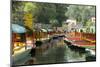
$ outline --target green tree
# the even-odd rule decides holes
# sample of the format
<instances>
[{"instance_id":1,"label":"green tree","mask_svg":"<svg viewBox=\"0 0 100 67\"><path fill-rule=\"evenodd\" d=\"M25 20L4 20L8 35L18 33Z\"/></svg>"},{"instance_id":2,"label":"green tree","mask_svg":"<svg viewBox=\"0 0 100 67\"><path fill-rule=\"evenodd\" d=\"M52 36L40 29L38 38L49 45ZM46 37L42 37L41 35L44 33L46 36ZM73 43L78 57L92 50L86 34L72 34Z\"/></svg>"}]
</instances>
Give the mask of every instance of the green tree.
<instances>
[{"instance_id":1,"label":"green tree","mask_svg":"<svg viewBox=\"0 0 100 67\"><path fill-rule=\"evenodd\" d=\"M67 18L65 15L65 13L67 10L68 5L62 4L58 5L60 4L55 4L56 6L56 13L57 11L56 19L58 20L59 26L62 26L62 24Z\"/></svg>"},{"instance_id":2,"label":"green tree","mask_svg":"<svg viewBox=\"0 0 100 67\"><path fill-rule=\"evenodd\" d=\"M57 4L53 3L55 4L47 3L40 3L26 2L13 2L13 10L16 14L17 11L23 10L21 11L32 13L34 19L33 22L38 23L36 22L40 23L44 23L47 24L51 23L53 25L58 26L62 26L62 22L66 20L67 18L65 15L65 13L67 10L68 5L61 4ZM57 20L57 24L56 24L53 22L50 21L52 20ZM20 15L22 15L21 13Z\"/></svg>"},{"instance_id":3,"label":"green tree","mask_svg":"<svg viewBox=\"0 0 100 67\"><path fill-rule=\"evenodd\" d=\"M65 15L70 18L78 20L76 21L78 22L82 22L84 26L86 26L86 22L93 16L95 16L95 6L89 6L75 5L70 5L68 8L68 10Z\"/></svg>"},{"instance_id":4,"label":"green tree","mask_svg":"<svg viewBox=\"0 0 100 67\"><path fill-rule=\"evenodd\" d=\"M37 22L49 24L50 22L54 27L54 25L57 26L61 26L63 21L64 21L68 18L65 16L65 12L67 11L67 6L69 5L61 5L57 4L45 3L33 3L35 7L35 8L30 7L33 9L30 9L33 14L34 18L35 16L36 22ZM53 20L57 20L57 24L56 24L53 22L51 22L52 18ZM54 24L53 25L53 23L54 23Z\"/></svg>"},{"instance_id":5,"label":"green tree","mask_svg":"<svg viewBox=\"0 0 100 67\"><path fill-rule=\"evenodd\" d=\"M12 23L15 23L20 25L24 25L23 22L23 17L24 13L23 10L25 5L24 2L12 1L12 11L11 18L12 16L11 20L12 18Z\"/></svg>"}]
</instances>

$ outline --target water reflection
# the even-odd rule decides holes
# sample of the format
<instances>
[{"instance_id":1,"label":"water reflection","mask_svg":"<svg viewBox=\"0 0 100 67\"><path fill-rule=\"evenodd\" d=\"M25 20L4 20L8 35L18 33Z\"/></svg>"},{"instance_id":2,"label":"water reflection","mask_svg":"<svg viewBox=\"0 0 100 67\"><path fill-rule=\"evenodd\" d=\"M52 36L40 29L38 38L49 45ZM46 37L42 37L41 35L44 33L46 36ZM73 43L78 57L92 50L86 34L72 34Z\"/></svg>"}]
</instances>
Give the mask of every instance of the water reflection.
<instances>
[{"instance_id":1,"label":"water reflection","mask_svg":"<svg viewBox=\"0 0 100 67\"><path fill-rule=\"evenodd\" d=\"M48 40L44 41L42 41L42 45L41 45L37 47L36 48L36 55L33 59L29 54L29 50L30 51L29 49L26 54L25 51L22 55L21 53L20 56L17 56L21 58L21 59L17 60L19 61L14 60L15 64L19 64L23 65L28 64L40 64L55 63L71 62L86 61L95 61L96 59L96 57L94 53L93 55L89 49L88 50L84 48L75 46L73 46L71 42L65 41L64 40L64 36L59 37L58 35L57 37L53 37ZM23 56L22 59L21 57L22 56ZM16 58L15 59L19 59L17 58ZM23 61L20 61L21 60Z\"/></svg>"},{"instance_id":2,"label":"water reflection","mask_svg":"<svg viewBox=\"0 0 100 67\"><path fill-rule=\"evenodd\" d=\"M50 63L54 63L65 62L69 62L82 61L86 61L86 53L88 52L80 50L79 52L79 50L75 48L71 49L69 48L68 44L64 43L64 42L63 38L54 38L53 40L52 38L49 44L49 45L53 45L51 46L50 46L48 50L45 51L42 55L38 56L36 56L37 60L38 63L36 64ZM61 41L62 43L60 43ZM63 42L62 41L63 39Z\"/></svg>"}]
</instances>

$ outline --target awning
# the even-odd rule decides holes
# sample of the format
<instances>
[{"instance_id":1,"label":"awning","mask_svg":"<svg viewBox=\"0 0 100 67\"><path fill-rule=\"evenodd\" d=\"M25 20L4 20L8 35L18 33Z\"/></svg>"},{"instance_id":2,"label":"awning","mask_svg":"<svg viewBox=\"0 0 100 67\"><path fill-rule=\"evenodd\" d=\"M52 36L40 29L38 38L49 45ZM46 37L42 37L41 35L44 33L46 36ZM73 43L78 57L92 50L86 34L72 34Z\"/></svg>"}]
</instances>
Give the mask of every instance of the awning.
<instances>
[{"instance_id":1,"label":"awning","mask_svg":"<svg viewBox=\"0 0 100 67\"><path fill-rule=\"evenodd\" d=\"M25 33L26 31L26 29L24 27L17 24L12 24L11 27L13 32L18 33Z\"/></svg>"},{"instance_id":2,"label":"awning","mask_svg":"<svg viewBox=\"0 0 100 67\"><path fill-rule=\"evenodd\" d=\"M47 29L47 31L49 31L50 32L54 30L50 29Z\"/></svg>"},{"instance_id":3,"label":"awning","mask_svg":"<svg viewBox=\"0 0 100 67\"><path fill-rule=\"evenodd\" d=\"M47 32L47 30L45 29L40 29L44 32Z\"/></svg>"}]
</instances>

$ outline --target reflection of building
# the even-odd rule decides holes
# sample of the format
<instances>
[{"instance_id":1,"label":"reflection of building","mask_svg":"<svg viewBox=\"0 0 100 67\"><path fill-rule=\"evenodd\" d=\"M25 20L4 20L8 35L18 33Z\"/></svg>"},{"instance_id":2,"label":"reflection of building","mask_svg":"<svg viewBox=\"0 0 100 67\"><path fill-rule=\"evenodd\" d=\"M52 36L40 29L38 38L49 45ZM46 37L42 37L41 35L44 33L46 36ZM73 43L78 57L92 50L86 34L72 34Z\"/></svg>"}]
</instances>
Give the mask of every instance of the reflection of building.
<instances>
[{"instance_id":1,"label":"reflection of building","mask_svg":"<svg viewBox=\"0 0 100 67\"><path fill-rule=\"evenodd\" d=\"M65 23L64 21L63 28L63 29L69 32L74 30L74 28L76 25L76 20L70 19L68 19L68 21L67 19Z\"/></svg>"}]
</instances>

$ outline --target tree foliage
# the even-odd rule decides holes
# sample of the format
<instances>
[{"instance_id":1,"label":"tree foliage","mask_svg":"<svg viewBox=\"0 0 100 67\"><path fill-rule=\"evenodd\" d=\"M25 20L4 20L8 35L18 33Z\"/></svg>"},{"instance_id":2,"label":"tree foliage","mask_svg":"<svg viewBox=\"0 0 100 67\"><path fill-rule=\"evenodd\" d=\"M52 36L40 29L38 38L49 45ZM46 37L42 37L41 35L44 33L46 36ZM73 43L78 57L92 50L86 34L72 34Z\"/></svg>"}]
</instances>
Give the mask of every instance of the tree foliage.
<instances>
[{"instance_id":1,"label":"tree foliage","mask_svg":"<svg viewBox=\"0 0 100 67\"><path fill-rule=\"evenodd\" d=\"M60 4L61 5L57 4L53 3L55 4L47 3L40 3L26 2L13 2L13 6L12 9L13 7L13 12L17 13L15 12L17 11L24 10L22 11L32 13L34 21L32 22L38 23L36 22L40 23L53 24L51 25L55 26L55 23L54 22L50 22L50 21L55 20L57 20L58 25L57 23L56 26L61 26L63 21L65 21L67 17L66 18L65 13L67 10L67 6L69 5L62 5Z\"/></svg>"},{"instance_id":2,"label":"tree foliage","mask_svg":"<svg viewBox=\"0 0 100 67\"><path fill-rule=\"evenodd\" d=\"M51 4L50 3L46 3L44 4L44 3L35 3L37 7L38 8L37 13L34 13L38 15L35 15L36 17L37 22L45 23L48 24L49 23L52 24L53 26L55 26L55 22L51 22L51 21L57 20L57 23L56 26L61 26L62 22L66 20L67 17L65 16L65 13L67 11L67 8L66 7L67 7L67 5ZM34 10L33 12L35 12ZM53 24L54 23L54 24Z\"/></svg>"},{"instance_id":3,"label":"tree foliage","mask_svg":"<svg viewBox=\"0 0 100 67\"><path fill-rule=\"evenodd\" d=\"M66 16L70 18L76 19L77 21L78 22L82 22L85 26L86 24L86 23L91 17L95 16L95 7L93 6L89 6L75 5L71 5L68 7L68 11L66 12Z\"/></svg>"},{"instance_id":4,"label":"tree foliage","mask_svg":"<svg viewBox=\"0 0 100 67\"><path fill-rule=\"evenodd\" d=\"M18 15L17 12L23 11L24 13L27 12L32 13L34 21L33 19L33 23L41 23L50 24L54 26L62 26L62 23L68 18L76 19L78 23L79 22L82 22L85 26L86 24L86 23L89 19L90 17L95 16L95 8L94 6L90 6L76 5L59 4L53 3L54 4L49 3L45 3L29 2L14 1L12 4L13 16L15 13L16 17ZM22 19L22 15L21 17L18 19ZM18 14L21 15L23 14ZM56 19L56 23L55 21Z\"/></svg>"}]
</instances>

